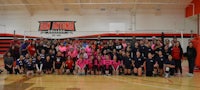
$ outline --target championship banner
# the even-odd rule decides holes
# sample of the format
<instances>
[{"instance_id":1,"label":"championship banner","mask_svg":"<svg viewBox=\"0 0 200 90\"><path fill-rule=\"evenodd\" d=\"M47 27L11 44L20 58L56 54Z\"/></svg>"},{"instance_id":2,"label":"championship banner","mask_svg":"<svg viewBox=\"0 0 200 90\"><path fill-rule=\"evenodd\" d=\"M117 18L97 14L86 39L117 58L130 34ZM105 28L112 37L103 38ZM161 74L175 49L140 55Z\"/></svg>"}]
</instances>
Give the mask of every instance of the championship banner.
<instances>
[{"instance_id":1,"label":"championship banner","mask_svg":"<svg viewBox=\"0 0 200 90\"><path fill-rule=\"evenodd\" d=\"M75 26L75 21L39 21L39 31L76 31Z\"/></svg>"}]
</instances>

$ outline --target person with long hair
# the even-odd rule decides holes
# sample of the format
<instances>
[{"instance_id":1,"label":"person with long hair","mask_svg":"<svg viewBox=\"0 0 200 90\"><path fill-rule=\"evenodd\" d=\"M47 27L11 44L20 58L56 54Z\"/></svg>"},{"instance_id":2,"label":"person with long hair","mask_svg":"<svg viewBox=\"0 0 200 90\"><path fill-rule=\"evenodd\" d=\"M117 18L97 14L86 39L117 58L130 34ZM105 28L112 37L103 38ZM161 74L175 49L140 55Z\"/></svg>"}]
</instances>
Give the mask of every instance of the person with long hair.
<instances>
[{"instance_id":1,"label":"person with long hair","mask_svg":"<svg viewBox=\"0 0 200 90\"><path fill-rule=\"evenodd\" d=\"M119 67L121 64L120 60L118 60L116 55L114 55L113 58L112 62L113 72L112 71L113 75L119 75Z\"/></svg>"},{"instance_id":2,"label":"person with long hair","mask_svg":"<svg viewBox=\"0 0 200 90\"><path fill-rule=\"evenodd\" d=\"M181 42L177 41L174 46L173 46L171 50L171 54L173 58L175 61L175 71L177 74L179 69L180 73L181 75L182 73L182 65L181 61L183 53L182 46L181 48L180 43Z\"/></svg>"},{"instance_id":3,"label":"person with long hair","mask_svg":"<svg viewBox=\"0 0 200 90\"><path fill-rule=\"evenodd\" d=\"M36 45L35 41L32 41L28 47L27 46L28 50L28 53L31 57L35 55L36 51Z\"/></svg>"},{"instance_id":4,"label":"person with long hair","mask_svg":"<svg viewBox=\"0 0 200 90\"><path fill-rule=\"evenodd\" d=\"M61 52L57 52L57 55L55 60L53 64L54 69L55 67L56 72L58 75L62 74L62 72L64 65L64 60L65 62L63 55L62 57L62 53Z\"/></svg>"}]
</instances>

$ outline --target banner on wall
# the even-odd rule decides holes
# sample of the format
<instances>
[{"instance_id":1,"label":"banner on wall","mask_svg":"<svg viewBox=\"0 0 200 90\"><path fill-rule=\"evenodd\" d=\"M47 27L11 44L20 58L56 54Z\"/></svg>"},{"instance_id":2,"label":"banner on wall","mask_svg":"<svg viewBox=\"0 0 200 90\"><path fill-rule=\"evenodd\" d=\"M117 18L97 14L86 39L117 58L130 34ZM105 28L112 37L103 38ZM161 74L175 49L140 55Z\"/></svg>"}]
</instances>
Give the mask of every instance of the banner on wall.
<instances>
[{"instance_id":1,"label":"banner on wall","mask_svg":"<svg viewBox=\"0 0 200 90\"><path fill-rule=\"evenodd\" d=\"M188 17L193 16L193 10L194 12L193 7L193 5L190 5L186 7L186 10L185 17Z\"/></svg>"},{"instance_id":2,"label":"banner on wall","mask_svg":"<svg viewBox=\"0 0 200 90\"><path fill-rule=\"evenodd\" d=\"M194 0L186 7L185 12L185 16L186 18L191 16L200 14L200 0Z\"/></svg>"},{"instance_id":3,"label":"banner on wall","mask_svg":"<svg viewBox=\"0 0 200 90\"><path fill-rule=\"evenodd\" d=\"M75 26L75 21L39 21L39 31L52 31L50 32L59 31L76 31Z\"/></svg>"}]
</instances>

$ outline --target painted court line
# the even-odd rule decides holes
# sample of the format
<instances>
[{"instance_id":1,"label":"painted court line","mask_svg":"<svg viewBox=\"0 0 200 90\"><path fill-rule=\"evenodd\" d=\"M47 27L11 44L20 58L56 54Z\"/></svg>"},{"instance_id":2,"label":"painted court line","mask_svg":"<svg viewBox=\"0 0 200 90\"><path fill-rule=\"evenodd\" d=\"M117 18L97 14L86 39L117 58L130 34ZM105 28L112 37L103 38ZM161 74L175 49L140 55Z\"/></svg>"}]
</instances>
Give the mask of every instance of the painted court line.
<instances>
[{"instance_id":1,"label":"painted court line","mask_svg":"<svg viewBox=\"0 0 200 90\"><path fill-rule=\"evenodd\" d=\"M178 89L171 88L167 87L164 87L152 85L145 84L134 82L132 82L120 79L111 77L109 76L105 76L106 78L113 79L114 80L123 82L131 84L137 84L138 85L151 87L156 88L168 90L180 90Z\"/></svg>"}]
</instances>

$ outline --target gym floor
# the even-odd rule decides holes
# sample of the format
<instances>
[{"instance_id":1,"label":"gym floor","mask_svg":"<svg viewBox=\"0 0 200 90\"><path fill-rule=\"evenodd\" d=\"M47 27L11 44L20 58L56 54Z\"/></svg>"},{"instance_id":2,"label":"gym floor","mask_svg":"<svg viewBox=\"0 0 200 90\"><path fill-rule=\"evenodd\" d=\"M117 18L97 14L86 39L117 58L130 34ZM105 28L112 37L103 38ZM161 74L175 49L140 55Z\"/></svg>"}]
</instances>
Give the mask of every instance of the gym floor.
<instances>
[{"instance_id":1,"label":"gym floor","mask_svg":"<svg viewBox=\"0 0 200 90\"><path fill-rule=\"evenodd\" d=\"M195 71L194 77L188 77L186 76L187 70L187 61L183 61L183 67L184 71L183 76L179 76L167 78L159 77L148 77L142 76L144 77L130 76L100 76L90 75L86 76L68 75L45 75L37 76L37 75L31 78L24 77L26 76L24 75L12 75L6 74L6 73L5 69L4 71L0 76L0 90L135 90L185 90L200 90L200 84L199 86L200 80L200 73L196 72ZM1 69L3 69L3 60L1 59L0 61Z\"/></svg>"}]
</instances>

